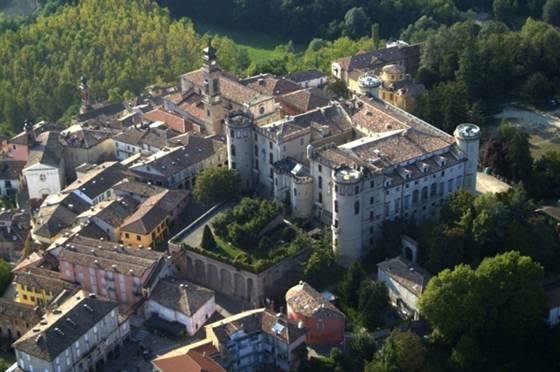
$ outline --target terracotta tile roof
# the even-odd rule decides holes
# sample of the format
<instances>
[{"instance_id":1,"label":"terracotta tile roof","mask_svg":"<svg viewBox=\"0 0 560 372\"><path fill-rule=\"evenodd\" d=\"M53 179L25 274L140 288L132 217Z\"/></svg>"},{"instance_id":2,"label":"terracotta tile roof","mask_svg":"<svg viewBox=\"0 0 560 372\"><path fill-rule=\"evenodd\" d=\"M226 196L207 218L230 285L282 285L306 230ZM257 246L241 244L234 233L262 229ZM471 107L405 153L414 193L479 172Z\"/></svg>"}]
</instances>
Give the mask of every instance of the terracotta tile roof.
<instances>
[{"instance_id":1,"label":"terracotta tile roof","mask_svg":"<svg viewBox=\"0 0 560 372\"><path fill-rule=\"evenodd\" d=\"M33 324L40 320L40 312L33 307L29 305L23 304L4 298L0 298L0 316L22 320Z\"/></svg>"},{"instance_id":2,"label":"terracotta tile roof","mask_svg":"<svg viewBox=\"0 0 560 372\"><path fill-rule=\"evenodd\" d=\"M299 284L289 289L286 293L286 302L288 306L298 313L308 317L325 318L345 318L345 315L330 302L326 300L323 296L306 282L301 281Z\"/></svg>"},{"instance_id":3,"label":"terracotta tile roof","mask_svg":"<svg viewBox=\"0 0 560 372\"><path fill-rule=\"evenodd\" d=\"M113 191L118 191L122 193L128 193L129 196L145 199L151 196L162 192L167 189L154 185L144 183L131 180L125 178L113 186Z\"/></svg>"},{"instance_id":4,"label":"terracotta tile roof","mask_svg":"<svg viewBox=\"0 0 560 372\"><path fill-rule=\"evenodd\" d=\"M352 56L342 58L335 61L340 65L342 69L346 70L348 73L355 69L373 69L390 63L394 63L403 60L412 56L419 55L420 51L420 44L413 44L415 45L403 46L395 46L368 52L360 52Z\"/></svg>"},{"instance_id":5,"label":"terracotta tile roof","mask_svg":"<svg viewBox=\"0 0 560 372\"><path fill-rule=\"evenodd\" d=\"M43 289L48 292L52 292L55 296L65 289L70 290L77 288L75 284L60 279L60 273L53 271L37 267L29 267L17 272L14 278L14 282L23 285L37 289Z\"/></svg>"},{"instance_id":6,"label":"terracotta tile roof","mask_svg":"<svg viewBox=\"0 0 560 372\"><path fill-rule=\"evenodd\" d=\"M257 92L258 92L264 95L273 96L281 95L302 89L299 85L292 81L284 78L278 78L270 74L262 74L242 80L243 84Z\"/></svg>"},{"instance_id":7,"label":"terracotta tile roof","mask_svg":"<svg viewBox=\"0 0 560 372\"><path fill-rule=\"evenodd\" d=\"M55 244L62 247L61 251L58 257L61 262L65 261L87 267L105 270L141 278L147 271L151 271L163 257L163 253L158 252L146 249L139 249L135 247L129 247L113 242L74 235Z\"/></svg>"},{"instance_id":8,"label":"terracotta tile roof","mask_svg":"<svg viewBox=\"0 0 560 372\"><path fill-rule=\"evenodd\" d=\"M161 201L167 192L166 190L164 192L151 196L144 201L133 214L127 217L123 222L121 229L122 232L130 232L143 235L151 233L154 229L166 219L168 215L168 211L163 209L161 206Z\"/></svg>"},{"instance_id":9,"label":"terracotta tile roof","mask_svg":"<svg viewBox=\"0 0 560 372\"><path fill-rule=\"evenodd\" d=\"M417 296L420 296L426 286L431 278L431 274L425 269L401 256L397 256L397 257L377 263L378 271L384 272L394 280Z\"/></svg>"},{"instance_id":10,"label":"terracotta tile roof","mask_svg":"<svg viewBox=\"0 0 560 372\"><path fill-rule=\"evenodd\" d=\"M134 212L139 203L139 202L130 197L122 197L117 200L113 200L103 201L90 208L79 215L78 218L90 218L95 217L113 227L119 227L128 216Z\"/></svg>"},{"instance_id":11,"label":"terracotta tile roof","mask_svg":"<svg viewBox=\"0 0 560 372\"><path fill-rule=\"evenodd\" d=\"M178 132L183 133L192 130L192 125L184 119L178 115L164 110L162 108L158 108L143 115L146 120L156 121L160 121L166 124L170 128Z\"/></svg>"},{"instance_id":12,"label":"terracotta tile roof","mask_svg":"<svg viewBox=\"0 0 560 372\"><path fill-rule=\"evenodd\" d=\"M191 350L185 354L166 357L166 355L161 356L154 360L153 363L161 372L181 372L185 371L192 372L226 372L226 370L216 362L203 354L193 350Z\"/></svg>"},{"instance_id":13,"label":"terracotta tile roof","mask_svg":"<svg viewBox=\"0 0 560 372\"><path fill-rule=\"evenodd\" d=\"M317 88L309 88L307 89L301 89L297 91L282 95L277 97L276 100L282 104L290 107L300 113L304 113L308 111L320 107L328 106L332 97L323 91Z\"/></svg>"},{"instance_id":14,"label":"terracotta tile roof","mask_svg":"<svg viewBox=\"0 0 560 372\"><path fill-rule=\"evenodd\" d=\"M220 91L223 97L228 100L242 105L243 104L248 102L260 93L255 90L245 86L238 81L238 79L227 73L223 72L222 73L219 80ZM204 73L202 69L199 69L183 75L183 79L190 81L195 85L200 88L203 86L204 80Z\"/></svg>"},{"instance_id":15,"label":"terracotta tile roof","mask_svg":"<svg viewBox=\"0 0 560 372\"><path fill-rule=\"evenodd\" d=\"M160 149L168 145L168 140L180 134L178 131L164 127L160 128L151 128L147 126L134 126L126 129L113 137L114 141L123 143L138 147L142 147L144 145L155 148Z\"/></svg>"},{"instance_id":16,"label":"terracotta tile roof","mask_svg":"<svg viewBox=\"0 0 560 372\"><path fill-rule=\"evenodd\" d=\"M60 133L60 141L62 145L66 147L83 148L89 149L111 138L111 137L118 132L115 129L104 126L97 125L95 126L87 126L73 125Z\"/></svg>"},{"instance_id":17,"label":"terracotta tile roof","mask_svg":"<svg viewBox=\"0 0 560 372\"><path fill-rule=\"evenodd\" d=\"M150 301L154 301L167 308L181 313L191 317L203 306L214 297L214 291L197 285L190 282L171 279L165 279L159 281L150 296Z\"/></svg>"}]
</instances>

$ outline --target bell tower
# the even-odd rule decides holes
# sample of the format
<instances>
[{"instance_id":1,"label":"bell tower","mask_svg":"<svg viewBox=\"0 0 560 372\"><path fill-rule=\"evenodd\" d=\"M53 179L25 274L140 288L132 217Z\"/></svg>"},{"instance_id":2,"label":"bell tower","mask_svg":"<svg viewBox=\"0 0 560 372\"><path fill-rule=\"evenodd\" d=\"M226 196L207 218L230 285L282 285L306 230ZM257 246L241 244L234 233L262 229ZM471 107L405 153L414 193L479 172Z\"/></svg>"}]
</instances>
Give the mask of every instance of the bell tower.
<instances>
[{"instance_id":1,"label":"bell tower","mask_svg":"<svg viewBox=\"0 0 560 372\"><path fill-rule=\"evenodd\" d=\"M209 134L216 134L223 133L223 125L225 117L223 104L220 91L220 76L221 72L217 63L216 49L211 46L211 39L209 39L207 47L203 51L203 65L202 69L204 74L203 90L202 94L206 115L207 130Z\"/></svg>"}]
</instances>

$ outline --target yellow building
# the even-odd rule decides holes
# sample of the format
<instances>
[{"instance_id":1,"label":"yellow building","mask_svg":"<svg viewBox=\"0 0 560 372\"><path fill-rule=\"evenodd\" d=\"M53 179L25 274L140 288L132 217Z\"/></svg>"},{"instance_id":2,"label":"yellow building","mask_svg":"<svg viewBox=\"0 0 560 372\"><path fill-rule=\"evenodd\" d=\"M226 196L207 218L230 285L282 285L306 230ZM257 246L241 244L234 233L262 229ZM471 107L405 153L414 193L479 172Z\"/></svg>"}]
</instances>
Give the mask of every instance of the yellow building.
<instances>
[{"instance_id":1,"label":"yellow building","mask_svg":"<svg viewBox=\"0 0 560 372\"><path fill-rule=\"evenodd\" d=\"M140 248L146 248L162 242L168 232L168 226L170 222L170 213L164 206L166 191L158 194L151 196L144 201L134 213L125 219L120 229L121 239L122 243L132 246L136 246Z\"/></svg>"},{"instance_id":2,"label":"yellow building","mask_svg":"<svg viewBox=\"0 0 560 372\"><path fill-rule=\"evenodd\" d=\"M406 111L413 111L416 105L416 98L425 91L424 85L415 83L410 76L406 74L404 68L398 65L388 65L383 67L381 77L382 83L378 91L378 97Z\"/></svg>"},{"instance_id":3,"label":"yellow building","mask_svg":"<svg viewBox=\"0 0 560 372\"><path fill-rule=\"evenodd\" d=\"M24 304L34 306L45 307L57 296L64 290L71 292L76 288L76 285L60 279L59 275L60 273L42 268L36 267L27 267L17 272L14 279L18 302Z\"/></svg>"}]
</instances>

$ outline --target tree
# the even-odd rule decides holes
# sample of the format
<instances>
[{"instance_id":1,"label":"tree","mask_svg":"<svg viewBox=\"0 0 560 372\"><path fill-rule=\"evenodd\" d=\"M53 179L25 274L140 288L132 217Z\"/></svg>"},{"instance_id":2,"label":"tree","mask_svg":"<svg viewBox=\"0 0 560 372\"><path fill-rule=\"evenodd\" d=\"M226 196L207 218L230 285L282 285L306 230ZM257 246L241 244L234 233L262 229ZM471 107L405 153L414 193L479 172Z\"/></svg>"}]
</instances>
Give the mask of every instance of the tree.
<instances>
[{"instance_id":1,"label":"tree","mask_svg":"<svg viewBox=\"0 0 560 372\"><path fill-rule=\"evenodd\" d=\"M446 269L430 280L418 303L421 312L428 320L435 331L451 344L456 344L463 335L471 337L480 345L497 344L521 339L536 327L544 313L545 303L544 292L540 283L543 276L543 267L530 258L513 251L484 259L476 270L462 264L452 270Z\"/></svg>"},{"instance_id":2,"label":"tree","mask_svg":"<svg viewBox=\"0 0 560 372\"><path fill-rule=\"evenodd\" d=\"M348 269L343 278L339 286L340 296L344 301L346 305L355 308L358 306L359 300L359 290L361 286L362 281L367 277L362 267L359 262L354 262Z\"/></svg>"},{"instance_id":3,"label":"tree","mask_svg":"<svg viewBox=\"0 0 560 372\"><path fill-rule=\"evenodd\" d=\"M551 97L554 91L554 88L551 82L545 77L543 73L539 72L535 72L528 77L527 80L523 86L523 93L525 97L533 102L541 102Z\"/></svg>"},{"instance_id":4,"label":"tree","mask_svg":"<svg viewBox=\"0 0 560 372\"><path fill-rule=\"evenodd\" d=\"M0 258L0 293L3 293L6 288L10 284L12 276L11 269L10 265L3 259Z\"/></svg>"},{"instance_id":5,"label":"tree","mask_svg":"<svg viewBox=\"0 0 560 372\"><path fill-rule=\"evenodd\" d=\"M199 201L207 205L212 205L238 197L240 193L240 186L241 180L238 172L222 167L206 168L197 176L193 192L194 197Z\"/></svg>"},{"instance_id":6,"label":"tree","mask_svg":"<svg viewBox=\"0 0 560 372\"><path fill-rule=\"evenodd\" d=\"M346 12L344 19L344 29L347 35L353 38L357 38L361 36L366 35L370 29L370 20L362 7L354 7Z\"/></svg>"},{"instance_id":7,"label":"tree","mask_svg":"<svg viewBox=\"0 0 560 372\"><path fill-rule=\"evenodd\" d=\"M202 238L201 245L202 248L208 250L214 250L216 247L216 243L212 232L209 225L205 225Z\"/></svg>"},{"instance_id":8,"label":"tree","mask_svg":"<svg viewBox=\"0 0 560 372\"><path fill-rule=\"evenodd\" d=\"M372 331L383 324L384 314L389 305L389 298L387 289L383 283L377 282L370 280L363 280L359 289L358 296L359 296L357 309L363 326Z\"/></svg>"},{"instance_id":9,"label":"tree","mask_svg":"<svg viewBox=\"0 0 560 372\"><path fill-rule=\"evenodd\" d=\"M560 27L560 0L547 0L543 8L543 14L542 16L545 21L555 26Z\"/></svg>"},{"instance_id":10,"label":"tree","mask_svg":"<svg viewBox=\"0 0 560 372\"><path fill-rule=\"evenodd\" d=\"M344 98L348 98L350 93L344 80L335 80L333 81L328 83L327 88L330 92L332 92L335 96Z\"/></svg>"},{"instance_id":11,"label":"tree","mask_svg":"<svg viewBox=\"0 0 560 372\"><path fill-rule=\"evenodd\" d=\"M371 36L374 48L377 48L380 42L380 28L379 23L373 23L371 27Z\"/></svg>"}]
</instances>

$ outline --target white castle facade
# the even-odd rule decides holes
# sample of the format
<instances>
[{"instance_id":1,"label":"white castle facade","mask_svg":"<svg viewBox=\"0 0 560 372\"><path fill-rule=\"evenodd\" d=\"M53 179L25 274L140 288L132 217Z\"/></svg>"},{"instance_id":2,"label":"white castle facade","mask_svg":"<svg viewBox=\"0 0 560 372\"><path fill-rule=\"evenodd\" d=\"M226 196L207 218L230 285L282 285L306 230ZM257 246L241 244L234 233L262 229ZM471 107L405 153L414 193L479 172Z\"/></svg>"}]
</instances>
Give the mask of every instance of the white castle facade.
<instances>
[{"instance_id":1,"label":"white castle facade","mask_svg":"<svg viewBox=\"0 0 560 372\"><path fill-rule=\"evenodd\" d=\"M317 218L332 227L333 249L339 262L347 266L372 249L380 233L383 221L397 218L414 219L437 218L440 208L450 193L462 188L475 192L479 148L480 130L475 124L460 124L452 136L401 110L375 99L359 98L342 104L337 103L293 117L259 127L254 124L250 114L236 112L229 115L225 122L228 151L229 167L238 170L242 178L243 187L286 202L291 206L294 216L301 218Z\"/></svg>"}]
</instances>

